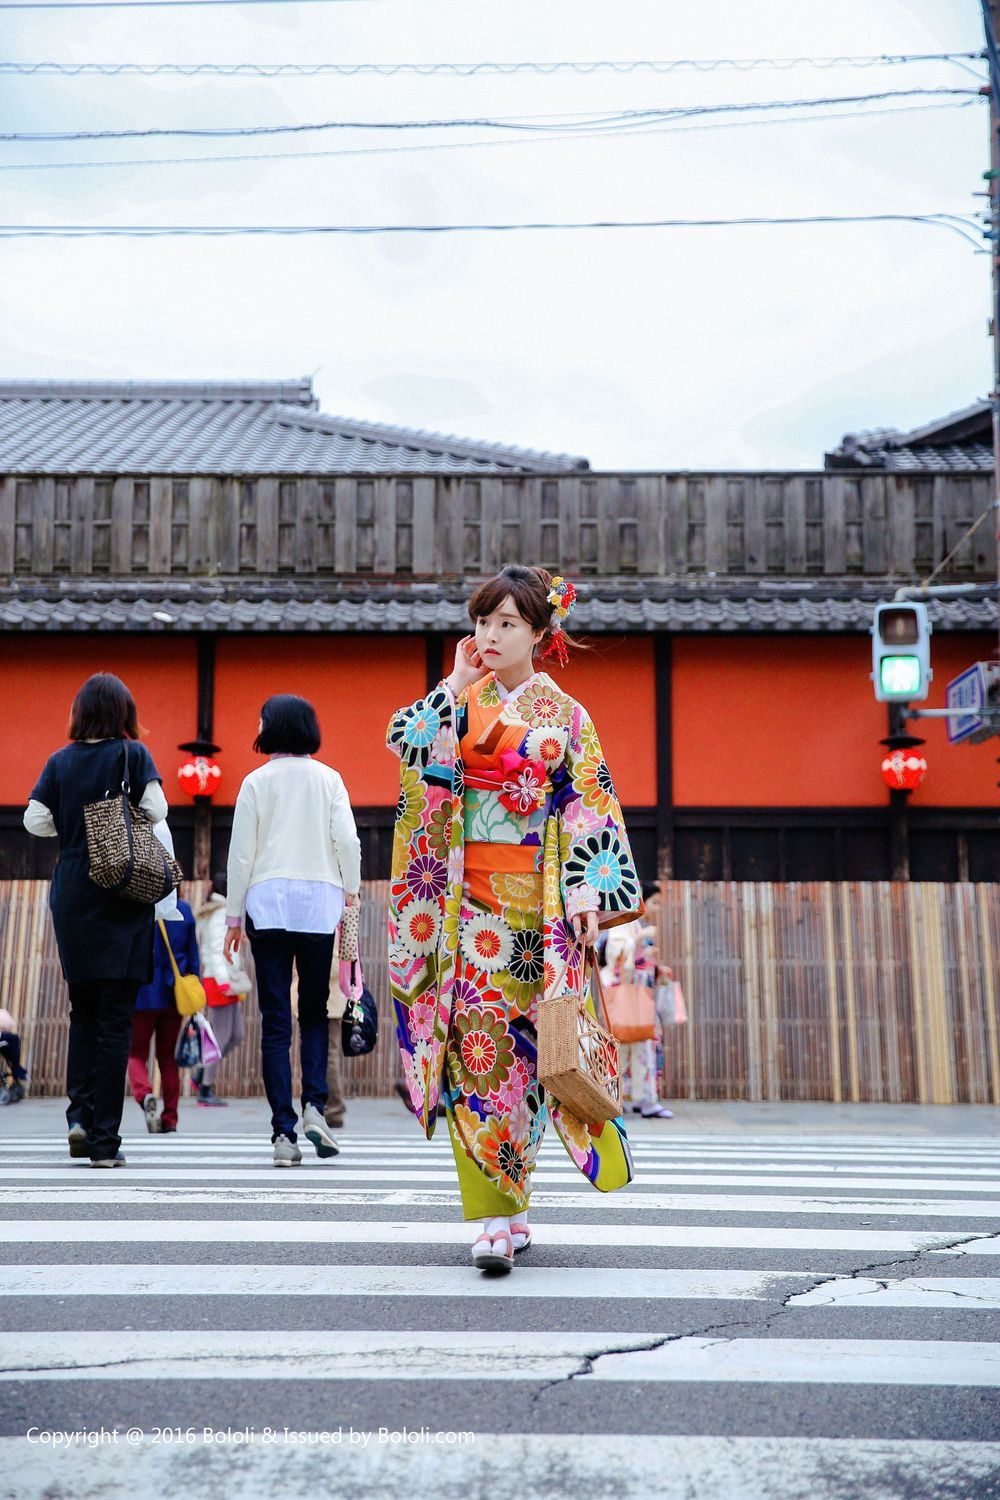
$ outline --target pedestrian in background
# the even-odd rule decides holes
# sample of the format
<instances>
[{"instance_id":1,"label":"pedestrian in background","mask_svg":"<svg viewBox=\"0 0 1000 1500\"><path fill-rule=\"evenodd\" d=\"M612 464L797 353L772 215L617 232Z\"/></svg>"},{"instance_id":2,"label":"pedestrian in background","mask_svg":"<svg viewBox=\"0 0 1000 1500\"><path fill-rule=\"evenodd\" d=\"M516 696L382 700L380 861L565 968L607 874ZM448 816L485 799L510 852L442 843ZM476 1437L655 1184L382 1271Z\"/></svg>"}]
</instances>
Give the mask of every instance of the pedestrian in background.
<instances>
[{"instance_id":1,"label":"pedestrian in background","mask_svg":"<svg viewBox=\"0 0 1000 1500\"><path fill-rule=\"evenodd\" d=\"M10 1082L0 1086L0 1105L17 1103L24 1097L25 1090L24 1086L28 1080L28 1073L21 1063L21 1040L14 1017L7 1009L0 1007L0 1070L6 1065L11 1075Z\"/></svg>"},{"instance_id":2,"label":"pedestrian in background","mask_svg":"<svg viewBox=\"0 0 1000 1500\"><path fill-rule=\"evenodd\" d=\"M655 996L659 969L656 927L647 922L650 916L655 917L659 894L658 885L643 883L645 914L643 918L613 930L608 934L602 978L609 993L619 984L638 985L649 990L650 1007L653 1017L654 1035L646 1040L620 1043L620 1057L623 1108L630 1099L633 1110L644 1118L670 1119L674 1114L658 1099L660 1070L657 1065L658 1042L662 1047L663 1028L655 1007Z\"/></svg>"},{"instance_id":3,"label":"pedestrian in background","mask_svg":"<svg viewBox=\"0 0 1000 1500\"><path fill-rule=\"evenodd\" d=\"M227 1103L216 1094L215 1084L221 1060L242 1043L246 1035L242 1002L253 987L237 953L227 962L225 955L227 880L225 872L217 872L212 878L210 889L196 916L197 937L201 960L201 975L210 1014L209 1019L220 1050L220 1060L192 1069L192 1082L196 1087L198 1104L203 1107L220 1107Z\"/></svg>"},{"instance_id":4,"label":"pedestrian in background","mask_svg":"<svg viewBox=\"0 0 1000 1500\"><path fill-rule=\"evenodd\" d=\"M140 732L135 701L125 684L113 674L99 673L87 679L73 701L68 730L69 743L49 757L32 792L23 820L27 831L39 837L59 837L59 855L50 887L50 904L62 970L69 989L70 1019L67 1072L69 1155L89 1158L94 1167L124 1167L120 1131L134 1004L139 987L152 978L153 908L99 887L90 877L84 807L128 782L130 802L156 824L166 818L168 809L159 774L147 749L139 741Z\"/></svg>"},{"instance_id":5,"label":"pedestrian in background","mask_svg":"<svg viewBox=\"0 0 1000 1500\"><path fill-rule=\"evenodd\" d=\"M327 1009L329 1028L327 1078L327 1101L324 1112L324 1118L329 1126L336 1129L343 1127L346 1110L346 1103L344 1091L344 1057L342 1043L343 1018L346 1008L348 997L341 985L339 957L340 933L338 928Z\"/></svg>"},{"instance_id":6,"label":"pedestrian in background","mask_svg":"<svg viewBox=\"0 0 1000 1500\"><path fill-rule=\"evenodd\" d=\"M150 984L140 987L133 1016L128 1075L132 1095L142 1110L149 1133L173 1133L177 1131L180 1078L175 1051L182 1018L177 1008L174 989L175 977L163 934L166 930L171 952L181 974L200 974L194 915L188 902L177 899L178 918L154 931L153 974ZM162 1113L157 1114L157 1100L152 1089L148 1068L151 1043L155 1045L155 1054L159 1070L163 1102Z\"/></svg>"},{"instance_id":7,"label":"pedestrian in background","mask_svg":"<svg viewBox=\"0 0 1000 1500\"><path fill-rule=\"evenodd\" d=\"M292 1034L291 990L293 963L297 973L303 1131L321 1158L339 1153L325 1118L329 1040L328 1002L335 933L346 905L360 899L361 851L350 801L342 779L334 769L313 758L322 742L313 704L298 696L284 694L269 698L262 708L255 750L269 759L244 779L236 801L228 865L226 959L240 950L244 928L253 954L262 1022L261 1043L263 1082L272 1113L272 1140L275 1166L294 1166L301 1162L292 1097L290 1053Z\"/></svg>"}]
</instances>

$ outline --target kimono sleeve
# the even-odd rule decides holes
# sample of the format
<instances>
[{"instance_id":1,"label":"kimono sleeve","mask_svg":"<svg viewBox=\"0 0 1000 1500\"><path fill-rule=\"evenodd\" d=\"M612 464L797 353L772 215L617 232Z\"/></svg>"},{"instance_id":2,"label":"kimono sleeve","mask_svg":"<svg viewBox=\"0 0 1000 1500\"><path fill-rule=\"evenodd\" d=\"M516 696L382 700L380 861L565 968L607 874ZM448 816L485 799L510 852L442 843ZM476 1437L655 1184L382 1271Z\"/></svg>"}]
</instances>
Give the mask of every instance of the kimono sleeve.
<instances>
[{"instance_id":1,"label":"kimono sleeve","mask_svg":"<svg viewBox=\"0 0 1000 1500\"><path fill-rule=\"evenodd\" d=\"M616 791L594 725L585 711L578 711L571 726L565 758L563 783L558 792L560 824L559 844L563 903L568 920L583 911L597 911L600 926L611 926L635 918L642 910L641 888Z\"/></svg>"},{"instance_id":2,"label":"kimono sleeve","mask_svg":"<svg viewBox=\"0 0 1000 1500\"><path fill-rule=\"evenodd\" d=\"M387 746L407 766L424 773L437 769L449 772L453 769L457 755L457 734L461 732L460 719L464 709L464 697L457 703L448 687L442 682L425 697L395 713L388 726Z\"/></svg>"}]
</instances>

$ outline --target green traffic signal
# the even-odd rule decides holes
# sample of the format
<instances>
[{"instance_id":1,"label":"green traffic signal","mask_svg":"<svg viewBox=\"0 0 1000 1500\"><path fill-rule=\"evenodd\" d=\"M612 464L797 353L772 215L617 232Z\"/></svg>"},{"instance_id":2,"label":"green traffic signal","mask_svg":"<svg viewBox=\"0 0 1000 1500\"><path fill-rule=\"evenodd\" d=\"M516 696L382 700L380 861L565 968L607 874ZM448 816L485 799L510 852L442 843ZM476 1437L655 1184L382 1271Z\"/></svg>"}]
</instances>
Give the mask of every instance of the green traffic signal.
<instances>
[{"instance_id":1,"label":"green traffic signal","mask_svg":"<svg viewBox=\"0 0 1000 1500\"><path fill-rule=\"evenodd\" d=\"M920 658L916 655L886 655L881 658L879 664L879 682L882 693L888 698L907 700L914 698L919 692L921 687L921 669Z\"/></svg>"},{"instance_id":2,"label":"green traffic signal","mask_svg":"<svg viewBox=\"0 0 1000 1500\"><path fill-rule=\"evenodd\" d=\"M930 639L932 628L925 602L903 601L897 598L890 602L881 602L875 606L872 628L872 679L877 701L903 703L926 700L933 675L930 660Z\"/></svg>"}]
</instances>

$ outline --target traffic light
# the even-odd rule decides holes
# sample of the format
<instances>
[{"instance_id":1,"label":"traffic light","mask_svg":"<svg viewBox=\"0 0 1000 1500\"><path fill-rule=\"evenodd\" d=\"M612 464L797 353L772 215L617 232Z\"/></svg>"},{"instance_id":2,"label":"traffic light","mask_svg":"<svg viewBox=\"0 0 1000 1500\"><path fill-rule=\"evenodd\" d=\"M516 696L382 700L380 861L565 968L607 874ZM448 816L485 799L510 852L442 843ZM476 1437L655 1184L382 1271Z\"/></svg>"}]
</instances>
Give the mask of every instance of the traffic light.
<instances>
[{"instance_id":1,"label":"traffic light","mask_svg":"<svg viewBox=\"0 0 1000 1500\"><path fill-rule=\"evenodd\" d=\"M932 674L930 663L930 636L932 627L928 619L926 605L919 603L881 603L876 606L872 631L873 682L876 700L882 702L903 702L920 701L927 697Z\"/></svg>"}]
</instances>

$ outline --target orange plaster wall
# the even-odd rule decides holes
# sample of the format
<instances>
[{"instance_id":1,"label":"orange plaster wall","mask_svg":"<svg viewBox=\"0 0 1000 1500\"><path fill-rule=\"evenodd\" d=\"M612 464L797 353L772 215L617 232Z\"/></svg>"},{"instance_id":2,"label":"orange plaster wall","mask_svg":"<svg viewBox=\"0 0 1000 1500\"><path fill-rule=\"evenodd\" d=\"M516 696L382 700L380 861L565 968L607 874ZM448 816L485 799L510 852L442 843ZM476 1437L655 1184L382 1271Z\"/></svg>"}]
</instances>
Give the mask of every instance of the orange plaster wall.
<instances>
[{"instance_id":1,"label":"orange plaster wall","mask_svg":"<svg viewBox=\"0 0 1000 1500\"><path fill-rule=\"evenodd\" d=\"M3 727L0 731L0 804L15 805L25 802L48 756L66 743L66 727L74 694L90 674L106 670L121 677L136 699L140 723L148 732L143 737L162 776L168 801L180 801L175 776L181 757L175 746L196 734L197 698L196 644L191 637L153 637L94 635L16 635L0 636L0 701Z\"/></svg>"},{"instance_id":2,"label":"orange plaster wall","mask_svg":"<svg viewBox=\"0 0 1000 1500\"><path fill-rule=\"evenodd\" d=\"M551 673L591 714L622 803L629 806L654 806L656 802L656 711L652 637L647 635L622 638L590 637L594 649L573 655L564 673L556 667Z\"/></svg>"},{"instance_id":3,"label":"orange plaster wall","mask_svg":"<svg viewBox=\"0 0 1000 1500\"><path fill-rule=\"evenodd\" d=\"M870 681L871 649L869 636L811 637L733 637L722 635L673 638L673 727L674 802L680 806L884 806L888 794L879 774L880 740L887 732L887 707L876 702ZM945 726L928 721L916 731L927 740L928 774L911 805L996 806L996 741L978 747L945 745ZM988 658L992 642L986 637L940 635L932 639L932 661L935 677L927 706L943 706L946 681L977 657Z\"/></svg>"},{"instance_id":4,"label":"orange plaster wall","mask_svg":"<svg viewBox=\"0 0 1000 1500\"><path fill-rule=\"evenodd\" d=\"M292 692L310 699L317 711L323 737L320 757L340 771L355 805L394 805L398 795L398 762L385 748L385 731L392 711L421 697L426 685L424 644L421 636L317 636L221 637L218 642L216 677L215 741L223 748L219 760L225 774L218 801L233 804L243 777L263 761L252 749L262 703L274 693Z\"/></svg>"},{"instance_id":5,"label":"orange plaster wall","mask_svg":"<svg viewBox=\"0 0 1000 1500\"><path fill-rule=\"evenodd\" d=\"M537 664L588 710L594 722L621 801L628 806L654 806L656 798L655 690L652 636L590 638L593 650L573 654L564 672L552 659ZM458 637L445 640L444 671L449 672L453 664Z\"/></svg>"}]
</instances>

